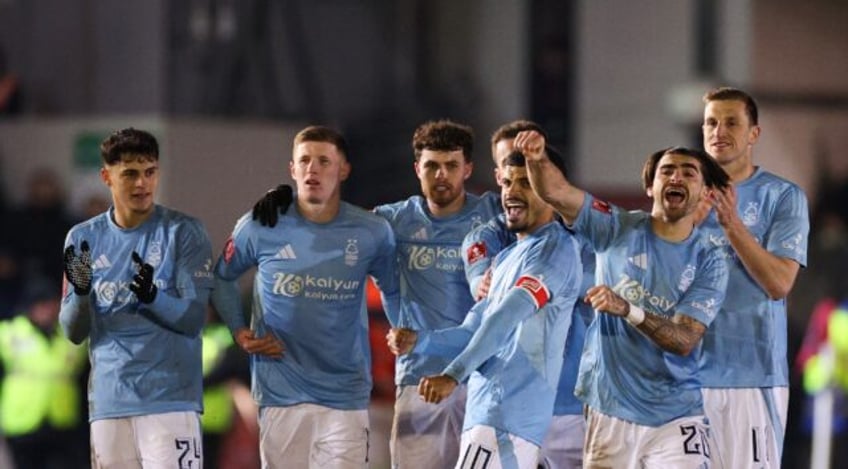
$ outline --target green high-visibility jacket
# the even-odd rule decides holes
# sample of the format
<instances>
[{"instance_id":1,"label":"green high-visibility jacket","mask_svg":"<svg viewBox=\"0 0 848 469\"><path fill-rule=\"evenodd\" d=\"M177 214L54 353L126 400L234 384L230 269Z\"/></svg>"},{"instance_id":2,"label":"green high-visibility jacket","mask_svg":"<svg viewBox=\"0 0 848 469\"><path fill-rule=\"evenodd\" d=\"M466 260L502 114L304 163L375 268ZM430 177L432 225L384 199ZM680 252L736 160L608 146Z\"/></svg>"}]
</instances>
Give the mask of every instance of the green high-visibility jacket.
<instances>
[{"instance_id":1,"label":"green high-visibility jacket","mask_svg":"<svg viewBox=\"0 0 848 469\"><path fill-rule=\"evenodd\" d=\"M80 391L77 378L84 366L87 355L85 345L76 345L67 340L59 329L50 337L46 337L27 317L22 315L0 323L0 359L3 365L4 374L0 391L0 426L6 436L22 436L36 431L46 423L57 429L69 429L80 423Z\"/></svg>"},{"instance_id":2,"label":"green high-visibility jacket","mask_svg":"<svg viewBox=\"0 0 848 469\"><path fill-rule=\"evenodd\" d=\"M232 424L234 411L231 394L226 385L218 385L204 388L203 398L204 412L201 418L202 431L208 433L222 433L229 429ZM202 357L202 372L205 378L223 358L228 347L232 346L234 342L230 333L226 326L221 323L205 327L203 334Z\"/></svg>"}]
</instances>

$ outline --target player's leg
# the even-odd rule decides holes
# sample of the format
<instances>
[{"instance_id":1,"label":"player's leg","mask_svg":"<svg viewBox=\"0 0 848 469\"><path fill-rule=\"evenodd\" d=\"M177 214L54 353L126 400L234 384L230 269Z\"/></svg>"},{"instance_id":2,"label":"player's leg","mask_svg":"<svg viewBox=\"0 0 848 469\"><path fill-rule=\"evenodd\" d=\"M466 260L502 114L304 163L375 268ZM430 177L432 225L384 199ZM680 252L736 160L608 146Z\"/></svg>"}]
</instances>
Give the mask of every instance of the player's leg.
<instances>
[{"instance_id":1,"label":"player's leg","mask_svg":"<svg viewBox=\"0 0 848 469\"><path fill-rule=\"evenodd\" d=\"M452 466L458 460L467 389L462 384L446 399L438 404L425 403L418 394L416 386L399 386L397 393L390 445L393 469L441 469Z\"/></svg>"},{"instance_id":2,"label":"player's leg","mask_svg":"<svg viewBox=\"0 0 848 469\"><path fill-rule=\"evenodd\" d=\"M668 468L689 469L701 469L711 467L711 447L709 439L709 430L705 416L693 416L680 418L659 427L643 427L644 435L641 439L640 458L643 469L664 469Z\"/></svg>"},{"instance_id":3,"label":"player's leg","mask_svg":"<svg viewBox=\"0 0 848 469\"><path fill-rule=\"evenodd\" d=\"M113 418L111 419L102 419L93 421L90 426L91 465L93 469L142 469L139 449L136 444L135 434L131 418Z\"/></svg>"},{"instance_id":4,"label":"player's leg","mask_svg":"<svg viewBox=\"0 0 848 469\"><path fill-rule=\"evenodd\" d=\"M776 468L780 466L788 406L788 388L784 387L774 388L706 388L702 390L706 415L709 420L712 434L718 448L713 452L718 454L718 463L713 465L719 469L742 468Z\"/></svg>"},{"instance_id":5,"label":"player's leg","mask_svg":"<svg viewBox=\"0 0 848 469\"><path fill-rule=\"evenodd\" d=\"M369 434L370 430L367 409L357 410L341 410L318 406L312 406L317 408L317 414L314 427L315 441L311 452L309 469L366 469L368 465Z\"/></svg>"},{"instance_id":6,"label":"player's leg","mask_svg":"<svg viewBox=\"0 0 848 469\"><path fill-rule=\"evenodd\" d=\"M640 460L642 456L639 449L645 434L645 427L600 413L590 407L586 411L586 437L583 447L583 468L588 469L612 468L621 469L641 469Z\"/></svg>"},{"instance_id":7,"label":"player's leg","mask_svg":"<svg viewBox=\"0 0 848 469\"><path fill-rule=\"evenodd\" d=\"M586 427L584 415L555 415L552 420L541 449L542 466L548 469L581 469L583 464L583 447Z\"/></svg>"},{"instance_id":8,"label":"player's leg","mask_svg":"<svg viewBox=\"0 0 848 469\"><path fill-rule=\"evenodd\" d=\"M313 429L315 412L305 404L283 407L262 407L259 411L259 437L260 455L263 469L275 469L287 467L297 467L304 468L308 467L310 454L314 441Z\"/></svg>"},{"instance_id":9,"label":"player's leg","mask_svg":"<svg viewBox=\"0 0 848 469\"><path fill-rule=\"evenodd\" d=\"M540 456L540 447L524 439L500 430L487 426L477 425L462 433L460 445L460 457L456 464L455 469L536 469Z\"/></svg>"},{"instance_id":10,"label":"player's leg","mask_svg":"<svg viewBox=\"0 0 848 469\"><path fill-rule=\"evenodd\" d=\"M144 469L150 469L197 468L202 467L202 437L199 416L196 412L188 411L146 415L131 418L139 455Z\"/></svg>"}]
</instances>

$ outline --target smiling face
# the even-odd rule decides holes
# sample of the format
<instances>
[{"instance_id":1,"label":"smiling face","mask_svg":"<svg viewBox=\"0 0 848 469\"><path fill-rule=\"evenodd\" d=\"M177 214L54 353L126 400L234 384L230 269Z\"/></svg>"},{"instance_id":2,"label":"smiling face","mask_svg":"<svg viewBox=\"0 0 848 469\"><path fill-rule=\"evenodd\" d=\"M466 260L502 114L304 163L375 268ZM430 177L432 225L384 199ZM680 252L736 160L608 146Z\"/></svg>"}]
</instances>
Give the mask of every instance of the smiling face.
<instances>
[{"instance_id":1,"label":"smiling face","mask_svg":"<svg viewBox=\"0 0 848 469\"><path fill-rule=\"evenodd\" d=\"M107 165L101 168L101 178L110 190L117 217L127 221L144 218L152 212L154 207L154 195L158 186L159 176L158 160L152 158L145 155L123 154L116 163Z\"/></svg>"},{"instance_id":2,"label":"smiling face","mask_svg":"<svg viewBox=\"0 0 848 469\"><path fill-rule=\"evenodd\" d=\"M538 196L532 189L527 173L526 167L522 166L506 165L501 167L501 198L506 218L507 228L512 232L517 233L519 237L532 232L541 226L553 220L553 209Z\"/></svg>"},{"instance_id":3,"label":"smiling face","mask_svg":"<svg viewBox=\"0 0 848 469\"><path fill-rule=\"evenodd\" d=\"M653 213L670 222L675 222L692 213L696 209L705 189L704 180L700 163L695 157L674 153L665 153L658 162L652 184L647 191L648 196L653 198Z\"/></svg>"},{"instance_id":4,"label":"smiling face","mask_svg":"<svg viewBox=\"0 0 848 469\"><path fill-rule=\"evenodd\" d=\"M466 180L470 177L472 170L472 163L467 162L461 149L449 151L443 151L424 149L414 164L415 171L421 186L421 191L430 204L441 210L452 212L460 209L464 203L465 190L464 185Z\"/></svg>"},{"instance_id":5,"label":"smiling face","mask_svg":"<svg viewBox=\"0 0 848 469\"><path fill-rule=\"evenodd\" d=\"M294 149L293 160L290 164L291 175L296 184L298 198L310 204L322 205L335 200L340 200L340 190L341 184L349 176L350 166L346 159L334 144L320 141L304 141L295 145Z\"/></svg>"},{"instance_id":6,"label":"smiling face","mask_svg":"<svg viewBox=\"0 0 848 469\"><path fill-rule=\"evenodd\" d=\"M758 139L760 131L759 125L753 125L747 112L745 102L738 100L712 100L706 104L704 112L704 119L702 128L704 149L723 167L730 168L730 172L737 168L752 165L752 147Z\"/></svg>"}]
</instances>

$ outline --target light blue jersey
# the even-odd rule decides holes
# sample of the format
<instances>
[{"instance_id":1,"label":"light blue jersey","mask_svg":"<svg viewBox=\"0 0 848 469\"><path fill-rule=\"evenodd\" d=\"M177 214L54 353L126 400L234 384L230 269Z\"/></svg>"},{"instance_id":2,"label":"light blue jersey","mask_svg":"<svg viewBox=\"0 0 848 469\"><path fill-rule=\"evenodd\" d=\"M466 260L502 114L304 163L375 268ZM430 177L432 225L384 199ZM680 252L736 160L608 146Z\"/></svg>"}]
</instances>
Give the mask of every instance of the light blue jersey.
<instances>
[{"instance_id":1,"label":"light blue jersey","mask_svg":"<svg viewBox=\"0 0 848 469\"><path fill-rule=\"evenodd\" d=\"M713 321L722 302L727 283L727 267L719 252L697 228L682 242L668 242L654 235L649 214L641 211L626 212L586 195L584 203L573 226L574 230L588 239L596 254L596 283L608 286L629 302L649 312L669 318L676 314L686 315L707 326ZM610 314L598 313L588 329L575 394L591 407L602 413L640 425L658 427L677 418L704 414L698 376L699 344L687 357L666 352L624 319Z\"/></svg>"},{"instance_id":2,"label":"light blue jersey","mask_svg":"<svg viewBox=\"0 0 848 469\"><path fill-rule=\"evenodd\" d=\"M242 313L236 280L253 266L258 268L254 282L254 301L251 327L258 337L270 332L284 343L285 351L281 359L251 354L252 389L254 398L260 406L289 406L306 402L342 410L367 409L372 385L365 290L368 275L374 276L387 299L387 310L397 312L397 286L395 240L388 224L383 218L342 201L338 215L329 223L317 224L303 218L294 204L274 227L264 227L248 213L240 218L215 268L216 288L212 302L233 332L248 325Z\"/></svg>"},{"instance_id":3,"label":"light blue jersey","mask_svg":"<svg viewBox=\"0 0 848 469\"><path fill-rule=\"evenodd\" d=\"M701 227L707 232L712 243L720 248L729 268L729 285L733 285L727 292L721 311L704 337L701 364L701 379L704 387L717 388L789 386L787 355L787 315L785 299L772 300L749 274L730 244L712 211ZM802 266L806 266L809 219L807 200L802 190L794 184L758 168L750 178L735 185L737 197L737 207L742 221L761 246L774 255L796 261Z\"/></svg>"},{"instance_id":4,"label":"light blue jersey","mask_svg":"<svg viewBox=\"0 0 848 469\"><path fill-rule=\"evenodd\" d=\"M482 197L467 193L465 203L458 213L445 217L435 217L430 214L426 200L419 195L400 202L376 207L374 212L387 219L392 227L397 242L400 280L400 317L389 318L393 326L424 330L442 329L459 325L474 302L469 290L464 271L461 247L464 236L474 228L481 225L501 211L500 198L492 193L486 193ZM447 364L446 358L410 353L396 358L396 385L417 385L420 378L441 372Z\"/></svg>"},{"instance_id":5,"label":"light blue jersey","mask_svg":"<svg viewBox=\"0 0 848 469\"><path fill-rule=\"evenodd\" d=\"M76 295L68 284L63 297L60 318L64 331L79 330L79 325L90 319L89 340L91 371L89 386L90 421L171 412L202 411L201 330L203 326L210 292L213 285L211 244L201 223L192 217L156 204L153 214L140 226L130 229L120 228L112 219L113 209L74 226L68 234L64 245L74 245L78 253L83 240L89 243L93 265L92 292L86 296ZM134 250L153 268L153 279L159 291L150 305L141 304L129 288L136 270L130 258Z\"/></svg>"},{"instance_id":6,"label":"light blue jersey","mask_svg":"<svg viewBox=\"0 0 848 469\"><path fill-rule=\"evenodd\" d=\"M420 331L416 351L451 356L460 352L443 372L461 382L468 377L468 395L463 431L478 425L486 425L520 437L540 446L551 420L563 358L563 352L582 275L577 241L557 222L551 222L506 248L495 259L491 288L488 297L476 304L460 327L438 331Z\"/></svg>"},{"instance_id":7,"label":"light blue jersey","mask_svg":"<svg viewBox=\"0 0 848 469\"><path fill-rule=\"evenodd\" d=\"M595 255L588 243L576 237L580 245L580 255L583 268L583 280L578 292L578 299L575 305L575 313L569 329L563 353L563 361L553 415L581 415L583 411L583 403L573 394L584 342L585 330L595 315L591 306L582 301L582 296L594 283ZM466 275L472 292L476 291L478 285L495 256L506 246L515 241L515 237L506 227L503 215L500 215L469 233L464 240L463 247Z\"/></svg>"}]
</instances>

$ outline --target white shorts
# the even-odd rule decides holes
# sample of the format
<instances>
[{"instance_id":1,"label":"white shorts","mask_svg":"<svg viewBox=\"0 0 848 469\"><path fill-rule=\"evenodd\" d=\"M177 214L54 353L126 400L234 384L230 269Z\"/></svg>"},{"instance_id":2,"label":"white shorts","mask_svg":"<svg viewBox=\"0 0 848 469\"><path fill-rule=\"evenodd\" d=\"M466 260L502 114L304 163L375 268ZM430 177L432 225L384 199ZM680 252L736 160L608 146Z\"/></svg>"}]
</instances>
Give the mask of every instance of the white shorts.
<instances>
[{"instance_id":1,"label":"white shorts","mask_svg":"<svg viewBox=\"0 0 848 469\"><path fill-rule=\"evenodd\" d=\"M587 414L587 428L583 464L587 468L644 469L702 469L710 467L710 458L709 429L703 416L684 417L677 419L658 427L643 426L606 415L589 408Z\"/></svg>"},{"instance_id":2,"label":"white shorts","mask_svg":"<svg viewBox=\"0 0 848 469\"><path fill-rule=\"evenodd\" d=\"M365 469L368 464L369 426L368 409L356 410L340 410L309 403L283 407L262 407L259 412L260 436L260 453L263 469L301 468L306 469Z\"/></svg>"},{"instance_id":3,"label":"white shorts","mask_svg":"<svg viewBox=\"0 0 848 469\"><path fill-rule=\"evenodd\" d=\"M461 455L454 469L537 469L540 457L540 447L522 438L488 426L477 425L462 433L461 442Z\"/></svg>"},{"instance_id":4,"label":"white shorts","mask_svg":"<svg viewBox=\"0 0 848 469\"><path fill-rule=\"evenodd\" d=\"M91 423L91 464L94 469L196 469L202 467L202 439L198 413L190 411L96 420Z\"/></svg>"},{"instance_id":5,"label":"white shorts","mask_svg":"<svg viewBox=\"0 0 848 469\"><path fill-rule=\"evenodd\" d=\"M466 385L457 386L448 398L437 404L425 403L418 393L417 386L408 385L398 387L397 391L390 446L393 469L442 469L452 466L458 459L466 399Z\"/></svg>"},{"instance_id":6,"label":"white shorts","mask_svg":"<svg viewBox=\"0 0 848 469\"><path fill-rule=\"evenodd\" d=\"M772 388L702 388L705 411L711 427L715 443L714 454L714 467L721 469L737 469L755 468L759 469L780 468L783 443L786 424L789 394L788 387L776 387Z\"/></svg>"},{"instance_id":7,"label":"white shorts","mask_svg":"<svg viewBox=\"0 0 848 469\"><path fill-rule=\"evenodd\" d=\"M540 465L546 469L582 469L584 440L586 425L584 415L554 415L542 445Z\"/></svg>"}]
</instances>

